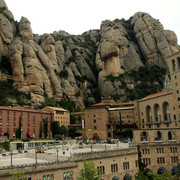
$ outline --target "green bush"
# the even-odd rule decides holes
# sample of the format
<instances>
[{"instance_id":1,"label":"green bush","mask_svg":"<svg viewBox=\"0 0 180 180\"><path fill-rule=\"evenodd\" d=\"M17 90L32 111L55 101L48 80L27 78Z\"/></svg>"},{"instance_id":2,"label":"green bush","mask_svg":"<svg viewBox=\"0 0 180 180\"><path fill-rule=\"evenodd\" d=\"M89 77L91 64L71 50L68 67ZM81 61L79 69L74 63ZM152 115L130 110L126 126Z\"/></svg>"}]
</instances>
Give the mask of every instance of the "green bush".
<instances>
[{"instance_id":1,"label":"green bush","mask_svg":"<svg viewBox=\"0 0 180 180\"><path fill-rule=\"evenodd\" d=\"M57 140L62 140L62 138L63 136L58 134L53 137Z\"/></svg>"},{"instance_id":2,"label":"green bush","mask_svg":"<svg viewBox=\"0 0 180 180\"><path fill-rule=\"evenodd\" d=\"M63 70L59 73L59 77L63 78L67 78L68 76L68 71L67 70Z\"/></svg>"},{"instance_id":3,"label":"green bush","mask_svg":"<svg viewBox=\"0 0 180 180\"><path fill-rule=\"evenodd\" d=\"M9 141L4 141L6 142L1 142L0 145L0 147L6 150L7 151L11 150L10 149L10 145Z\"/></svg>"}]
</instances>

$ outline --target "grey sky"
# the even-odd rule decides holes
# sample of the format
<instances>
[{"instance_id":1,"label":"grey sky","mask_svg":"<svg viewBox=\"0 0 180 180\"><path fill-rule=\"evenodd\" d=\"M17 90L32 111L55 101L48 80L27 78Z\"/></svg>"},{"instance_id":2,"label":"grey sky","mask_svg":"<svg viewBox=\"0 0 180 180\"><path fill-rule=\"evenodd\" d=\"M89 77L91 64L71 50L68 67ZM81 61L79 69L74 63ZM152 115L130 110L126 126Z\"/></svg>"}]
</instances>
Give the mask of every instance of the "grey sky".
<instances>
[{"instance_id":1,"label":"grey sky","mask_svg":"<svg viewBox=\"0 0 180 180\"><path fill-rule=\"evenodd\" d=\"M13 14L15 18L19 22L22 15L30 20L33 33L43 34L44 33L51 33L54 31L63 30L71 34L80 34L91 29L100 29L101 22L107 19L111 20L125 18L123 19L128 19L135 13L139 11L148 13L154 18L159 20L165 29L171 30L175 32L178 38L178 42L180 42L180 0L115 0L5 0L6 3L9 9Z\"/></svg>"}]
</instances>

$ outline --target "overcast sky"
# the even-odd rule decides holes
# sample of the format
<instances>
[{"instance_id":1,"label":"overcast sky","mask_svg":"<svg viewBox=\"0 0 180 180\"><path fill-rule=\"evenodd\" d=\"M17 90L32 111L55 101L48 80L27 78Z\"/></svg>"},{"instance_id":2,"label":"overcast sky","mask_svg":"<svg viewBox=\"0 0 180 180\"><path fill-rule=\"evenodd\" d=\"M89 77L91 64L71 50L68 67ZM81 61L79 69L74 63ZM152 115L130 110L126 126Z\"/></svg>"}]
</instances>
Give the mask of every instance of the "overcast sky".
<instances>
[{"instance_id":1,"label":"overcast sky","mask_svg":"<svg viewBox=\"0 0 180 180\"><path fill-rule=\"evenodd\" d=\"M21 16L28 18L31 23L31 26L34 34L52 33L54 31L64 30L70 34L74 34L75 35L80 34L91 29L100 29L101 22L107 19L111 20L125 18L123 19L127 19L139 11L149 13L153 18L158 19L164 27L164 29L168 29L173 31L177 34L179 45L180 43L180 0L5 0L6 3L9 9L13 14L15 18L15 20L20 21Z\"/></svg>"}]
</instances>

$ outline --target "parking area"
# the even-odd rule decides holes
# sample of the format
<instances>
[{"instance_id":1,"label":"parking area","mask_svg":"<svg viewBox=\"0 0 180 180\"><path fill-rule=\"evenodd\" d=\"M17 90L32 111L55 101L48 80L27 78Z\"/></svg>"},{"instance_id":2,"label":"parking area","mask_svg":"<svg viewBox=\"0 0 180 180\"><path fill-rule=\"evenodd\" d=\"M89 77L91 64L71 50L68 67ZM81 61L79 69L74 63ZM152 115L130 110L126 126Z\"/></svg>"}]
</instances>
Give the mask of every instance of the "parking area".
<instances>
[{"instance_id":1,"label":"parking area","mask_svg":"<svg viewBox=\"0 0 180 180\"><path fill-rule=\"evenodd\" d=\"M101 151L105 151L117 149L122 149L127 148L129 147L129 143L121 143L119 142L115 144L100 143L94 144L93 143L87 144L81 143L81 145L78 143L73 144L71 143L60 144L56 143L55 145L47 146L48 145L41 146L42 153L37 153L37 147L35 148L28 148L25 150L21 150L19 151L17 150L9 152L3 152L0 156L0 168L2 168L6 166L17 165L33 164L37 162L38 163L51 162L68 160L73 159L75 153L94 152Z\"/></svg>"}]
</instances>

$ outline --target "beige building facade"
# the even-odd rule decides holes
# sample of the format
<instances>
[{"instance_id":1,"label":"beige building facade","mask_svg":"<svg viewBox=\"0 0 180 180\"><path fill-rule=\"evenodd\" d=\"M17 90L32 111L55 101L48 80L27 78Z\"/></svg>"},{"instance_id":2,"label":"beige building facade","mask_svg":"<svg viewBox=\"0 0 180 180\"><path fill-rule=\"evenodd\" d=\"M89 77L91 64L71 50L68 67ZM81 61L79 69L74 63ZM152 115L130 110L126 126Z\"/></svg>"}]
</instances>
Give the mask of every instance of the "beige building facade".
<instances>
[{"instance_id":1,"label":"beige building facade","mask_svg":"<svg viewBox=\"0 0 180 180\"><path fill-rule=\"evenodd\" d=\"M107 100L103 99L101 103L92 105L91 107L85 109L85 125L86 135L87 139L97 137L100 139L112 139L116 137L125 130L128 129L132 129L136 127L136 122L135 118L134 111L133 103L112 103L110 99L108 98Z\"/></svg>"},{"instance_id":2,"label":"beige building facade","mask_svg":"<svg viewBox=\"0 0 180 180\"><path fill-rule=\"evenodd\" d=\"M95 152L87 153L75 154L74 158L69 161L37 164L18 167L13 167L9 169L4 168L0 169L1 173L0 176L0 180L8 179L12 179L11 174L12 176L12 172L16 172L20 170L26 172L25 176L30 180L34 180L39 179L43 180L45 179L58 180L56 179L65 180L69 180L67 179L76 180L80 175L80 173L83 168L84 164L84 159L89 160L94 162L95 168L96 168L100 171L101 177L102 180L112 180L115 175L121 179L123 179L126 174L128 174L133 177L134 177L134 175L137 171L137 164L138 156L137 149L135 148L130 148L128 149L123 149L107 151Z\"/></svg>"},{"instance_id":3,"label":"beige building facade","mask_svg":"<svg viewBox=\"0 0 180 180\"><path fill-rule=\"evenodd\" d=\"M54 117L54 121L58 121L60 126L65 125L63 126L68 127L70 124L70 115L69 111L62 108L56 107L51 107L47 106L42 109L44 110L52 113Z\"/></svg>"},{"instance_id":4,"label":"beige building facade","mask_svg":"<svg viewBox=\"0 0 180 180\"><path fill-rule=\"evenodd\" d=\"M133 143L130 145L137 147L138 144L140 147L143 162L154 172L157 173L158 168L162 167L166 169L171 174L171 169L179 163L180 153L179 155L180 147L180 128L179 124L180 118L180 85L180 52L168 58L169 65L172 88L172 90L169 90L150 95L134 103L136 121L138 122L139 129L133 131Z\"/></svg>"}]
</instances>

